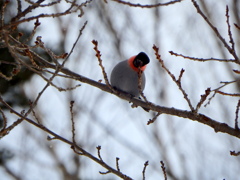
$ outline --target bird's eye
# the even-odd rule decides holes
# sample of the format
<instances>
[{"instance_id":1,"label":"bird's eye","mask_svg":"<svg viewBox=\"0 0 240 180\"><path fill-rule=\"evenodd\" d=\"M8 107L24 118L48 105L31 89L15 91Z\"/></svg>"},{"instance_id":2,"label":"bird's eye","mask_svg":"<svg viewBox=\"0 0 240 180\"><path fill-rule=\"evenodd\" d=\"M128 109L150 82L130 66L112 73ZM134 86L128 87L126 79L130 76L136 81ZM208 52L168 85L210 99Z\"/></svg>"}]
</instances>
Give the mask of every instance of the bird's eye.
<instances>
[{"instance_id":1,"label":"bird's eye","mask_svg":"<svg viewBox=\"0 0 240 180\"><path fill-rule=\"evenodd\" d=\"M144 64L143 63L140 59L135 59L134 63L133 61L135 67L140 67Z\"/></svg>"}]
</instances>

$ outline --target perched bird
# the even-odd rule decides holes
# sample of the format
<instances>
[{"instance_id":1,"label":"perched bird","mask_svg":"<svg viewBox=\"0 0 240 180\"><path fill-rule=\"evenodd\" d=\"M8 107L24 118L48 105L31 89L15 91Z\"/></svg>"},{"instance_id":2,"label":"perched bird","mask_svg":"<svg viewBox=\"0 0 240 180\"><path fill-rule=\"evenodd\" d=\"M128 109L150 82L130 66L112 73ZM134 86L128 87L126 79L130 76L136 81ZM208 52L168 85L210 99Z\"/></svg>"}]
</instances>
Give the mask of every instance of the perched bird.
<instances>
[{"instance_id":1,"label":"perched bird","mask_svg":"<svg viewBox=\"0 0 240 180\"><path fill-rule=\"evenodd\" d=\"M136 97L140 96L138 85L139 85L139 71L141 71L141 90L143 91L145 87L145 83L146 79L145 78L144 71L147 65L150 61L148 57L144 52L140 52L139 54L132 57L127 60L121 62L116 65L113 69L111 74L110 81L112 86L117 89L128 93Z\"/></svg>"}]
</instances>

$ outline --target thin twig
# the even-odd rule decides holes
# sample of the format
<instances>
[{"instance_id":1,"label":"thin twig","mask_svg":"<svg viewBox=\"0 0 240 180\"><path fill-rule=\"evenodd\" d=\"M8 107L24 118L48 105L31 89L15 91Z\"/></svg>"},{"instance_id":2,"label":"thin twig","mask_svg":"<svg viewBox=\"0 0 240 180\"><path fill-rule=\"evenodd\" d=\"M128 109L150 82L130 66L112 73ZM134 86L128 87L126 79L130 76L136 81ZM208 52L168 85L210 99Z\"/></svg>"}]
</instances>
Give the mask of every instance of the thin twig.
<instances>
[{"instance_id":1,"label":"thin twig","mask_svg":"<svg viewBox=\"0 0 240 180\"><path fill-rule=\"evenodd\" d=\"M158 116L162 115L161 114L159 111L152 119L149 119L148 123L147 121L147 125L149 125L153 123L157 120Z\"/></svg>"},{"instance_id":2,"label":"thin twig","mask_svg":"<svg viewBox=\"0 0 240 180\"><path fill-rule=\"evenodd\" d=\"M98 156L101 161L103 161L101 156L100 149L101 151L101 146L97 146L96 148L98 153Z\"/></svg>"},{"instance_id":3,"label":"thin twig","mask_svg":"<svg viewBox=\"0 0 240 180\"><path fill-rule=\"evenodd\" d=\"M6 127L5 132L3 136L7 135L10 131L23 121L32 111L34 109L43 93L47 88L47 86L48 88L50 84L48 82L40 92L39 92L37 97L28 110L28 111L23 113L23 117L25 118L21 118L16 121L11 125L7 128ZM0 97L0 102L1 102L6 105L5 101L3 100L1 96Z\"/></svg>"},{"instance_id":4,"label":"thin twig","mask_svg":"<svg viewBox=\"0 0 240 180\"><path fill-rule=\"evenodd\" d=\"M196 107L196 112L198 112L198 111L201 106L205 101L209 94L210 94L211 90L212 89L208 88L205 90L205 94L201 95L201 98Z\"/></svg>"},{"instance_id":5,"label":"thin twig","mask_svg":"<svg viewBox=\"0 0 240 180\"><path fill-rule=\"evenodd\" d=\"M56 0L56 1L45 4L38 5L41 7L47 7L52 6L61 2L61 0Z\"/></svg>"},{"instance_id":6,"label":"thin twig","mask_svg":"<svg viewBox=\"0 0 240 180\"><path fill-rule=\"evenodd\" d=\"M182 1L184 0L179 0L171 1L164 3L159 3L150 5L152 4L148 4L144 5L138 3L134 4L135 3L128 2L121 0L111 0L125 5L127 5L133 7L148 8L155 8L160 6L164 6L171 5Z\"/></svg>"},{"instance_id":7,"label":"thin twig","mask_svg":"<svg viewBox=\"0 0 240 180\"><path fill-rule=\"evenodd\" d=\"M41 48L50 56L52 61L58 66L58 70L59 69L62 67L58 61L57 62L58 56L56 56L52 50L46 47L45 46L43 40L42 42L42 38L41 36L37 36L35 43ZM26 50L29 51L29 49Z\"/></svg>"},{"instance_id":8,"label":"thin twig","mask_svg":"<svg viewBox=\"0 0 240 180\"><path fill-rule=\"evenodd\" d=\"M18 8L18 13L16 14L20 14L22 11L22 7L21 0L17 0L18 7L17 10Z\"/></svg>"},{"instance_id":9,"label":"thin twig","mask_svg":"<svg viewBox=\"0 0 240 180\"><path fill-rule=\"evenodd\" d=\"M98 41L94 40L92 40L92 42L94 45L94 49L96 53L96 56L99 62L99 66L101 67L102 73L104 77L105 82L108 87L113 90L112 86L110 84L108 79L107 74L104 67L102 63L101 54L101 53L98 49Z\"/></svg>"},{"instance_id":10,"label":"thin twig","mask_svg":"<svg viewBox=\"0 0 240 180\"><path fill-rule=\"evenodd\" d=\"M37 64L35 60L37 56L38 57L39 57L36 53L31 50L30 51L30 47L26 45L25 46L20 42L11 36L9 36L9 38L19 45L23 46L25 48L21 48L17 47L14 49L10 45L9 49L12 55L19 53L24 56L27 56L30 60L34 68L30 65L25 62L25 61L20 59L19 57L15 56L15 60L16 60L20 63L14 63L17 67L13 69L12 74L12 76L8 77L6 77L3 73L2 75L0 71L0 76L2 76L9 80L20 71L20 64L22 64L30 70L37 74L41 77L52 86L59 90L60 92L62 91L66 91L73 90L80 86L80 84L77 85L73 87L67 88L58 87L58 86L53 83L53 82L46 78L42 75L42 71L47 72L53 75L55 74L57 76L64 76L54 72L52 72L45 70ZM51 56L52 56L52 60L53 58L60 69L60 64L54 59L62 58L66 58L64 57L68 54L65 53L59 56L56 56L50 49L46 49ZM41 42L40 38L37 38L38 40L39 45L44 46L44 44L45 43ZM21 50L25 53L23 53L20 51L18 50ZM41 70L40 72L37 70ZM66 77L69 78L71 77Z\"/></svg>"},{"instance_id":11,"label":"thin twig","mask_svg":"<svg viewBox=\"0 0 240 180\"><path fill-rule=\"evenodd\" d=\"M14 22L21 18L22 17L27 16L25 15L33 11L33 9L35 9L39 8L40 4L45 1L43 0L39 0L33 4L30 6L29 6L23 11L12 19L11 21Z\"/></svg>"},{"instance_id":12,"label":"thin twig","mask_svg":"<svg viewBox=\"0 0 240 180\"><path fill-rule=\"evenodd\" d=\"M143 73L140 68L139 66L138 71L138 87L139 93L144 100L145 102L149 102L143 92L142 87L142 73Z\"/></svg>"},{"instance_id":13,"label":"thin twig","mask_svg":"<svg viewBox=\"0 0 240 180\"><path fill-rule=\"evenodd\" d=\"M45 91L49 86L59 70L58 66L56 66L56 68L55 72L52 76L51 79L50 77L47 83L41 91L39 92L37 97L30 107L26 113L24 113L24 117L26 117L30 114L37 104L40 98ZM5 129L6 130L4 135L8 134L9 132L24 120L24 118L21 118L19 119L12 124L12 125ZM12 54L14 54L13 49L9 46L11 45L8 45L9 49L9 52ZM4 102L2 98L1 96L1 102Z\"/></svg>"},{"instance_id":14,"label":"thin twig","mask_svg":"<svg viewBox=\"0 0 240 180\"><path fill-rule=\"evenodd\" d=\"M208 99L208 102L203 106L205 107L210 104L211 100L215 97L216 94L226 95L227 96L240 97L240 94L238 93L229 93L221 91L219 90L226 86L230 84L236 83L240 81L240 79L236 79L238 80L231 81L227 81L225 82L221 81L220 83L224 84L219 87L212 90L210 91L213 92L214 92L212 96ZM237 70L232 70L236 73L238 73Z\"/></svg>"},{"instance_id":15,"label":"thin twig","mask_svg":"<svg viewBox=\"0 0 240 180\"><path fill-rule=\"evenodd\" d=\"M5 10L9 2L10 4L10 1L8 0L6 0L3 4L1 10L0 14L1 12L1 21L0 19L1 23L0 25L1 25L2 28L4 25L5 15L4 17Z\"/></svg>"},{"instance_id":16,"label":"thin twig","mask_svg":"<svg viewBox=\"0 0 240 180\"><path fill-rule=\"evenodd\" d=\"M240 30L240 26L238 24L234 23L235 27L239 30Z\"/></svg>"},{"instance_id":17,"label":"thin twig","mask_svg":"<svg viewBox=\"0 0 240 180\"><path fill-rule=\"evenodd\" d=\"M72 133L72 141L74 145L76 145L75 136L75 127L74 118L74 114L73 109L74 101L71 101L70 104L70 112L71 116L72 130L71 129Z\"/></svg>"},{"instance_id":18,"label":"thin twig","mask_svg":"<svg viewBox=\"0 0 240 180\"><path fill-rule=\"evenodd\" d=\"M234 60L236 59L226 59L210 58L200 58L192 57L181 54L176 53L172 51L169 51L170 54L173 55L181 57L185 59L189 59L190 60L202 62L211 61L226 62L227 62L235 63L240 64Z\"/></svg>"},{"instance_id":19,"label":"thin twig","mask_svg":"<svg viewBox=\"0 0 240 180\"><path fill-rule=\"evenodd\" d=\"M227 5L226 8L226 16L227 20L226 21L228 28L228 34L230 41L229 41L231 45L232 43L232 47L231 48L234 53L235 51L235 45L232 34L231 29L230 23L229 20L229 9Z\"/></svg>"},{"instance_id":20,"label":"thin twig","mask_svg":"<svg viewBox=\"0 0 240 180\"><path fill-rule=\"evenodd\" d=\"M75 153L79 155L83 155L84 154L80 151L77 151L76 147L77 143L76 145L75 134L75 129L74 114L73 109L74 101L70 101L70 112L72 127L72 131L71 129L72 135L72 139L73 145L71 147Z\"/></svg>"},{"instance_id":21,"label":"thin twig","mask_svg":"<svg viewBox=\"0 0 240 180\"><path fill-rule=\"evenodd\" d=\"M155 52L156 58L160 63L162 66L162 67L168 74L176 84L182 93L184 97L184 98L187 102L192 112L196 111L195 110L189 98L188 97L188 96L184 89L182 88L181 81L180 82L183 72L184 72L183 68L181 71L178 79L178 81L175 77L169 70L165 65L163 60L161 59L161 55L160 57L158 50L159 52L159 48L155 45L153 45L153 48Z\"/></svg>"},{"instance_id":22,"label":"thin twig","mask_svg":"<svg viewBox=\"0 0 240 180\"><path fill-rule=\"evenodd\" d=\"M212 90L213 91L219 91L217 90L221 89L226 86L230 84L237 83L235 82L240 82L240 79L236 79L238 80L228 81L222 81L219 83L223 84L223 85L219 87Z\"/></svg>"},{"instance_id":23,"label":"thin twig","mask_svg":"<svg viewBox=\"0 0 240 180\"><path fill-rule=\"evenodd\" d=\"M218 91L217 89L216 93L223 95L235 97L240 97L240 94L238 93L227 93L222 91Z\"/></svg>"},{"instance_id":24,"label":"thin twig","mask_svg":"<svg viewBox=\"0 0 240 180\"><path fill-rule=\"evenodd\" d=\"M28 38L27 37L24 41L24 43L30 42L33 38L36 33L37 28L39 27L41 23L40 24L39 19L36 19L35 24L34 22L34 27L31 33Z\"/></svg>"},{"instance_id":25,"label":"thin twig","mask_svg":"<svg viewBox=\"0 0 240 180\"><path fill-rule=\"evenodd\" d=\"M233 72L237 74L240 74L240 71L239 70L233 69Z\"/></svg>"},{"instance_id":26,"label":"thin twig","mask_svg":"<svg viewBox=\"0 0 240 180\"><path fill-rule=\"evenodd\" d=\"M165 166L163 161L160 161L162 170L164 177L165 180L167 180L167 175Z\"/></svg>"},{"instance_id":27,"label":"thin twig","mask_svg":"<svg viewBox=\"0 0 240 180\"><path fill-rule=\"evenodd\" d=\"M29 59L34 67L37 69L41 70L41 69L34 60L34 59L30 51L28 50L30 49L26 49L25 52L27 57L28 55ZM25 62L25 64L26 64L26 63Z\"/></svg>"},{"instance_id":28,"label":"thin twig","mask_svg":"<svg viewBox=\"0 0 240 180\"><path fill-rule=\"evenodd\" d=\"M144 169L143 167L142 174L143 178L141 179L145 180L146 167L149 165L147 160L144 164Z\"/></svg>"},{"instance_id":29,"label":"thin twig","mask_svg":"<svg viewBox=\"0 0 240 180\"><path fill-rule=\"evenodd\" d=\"M38 124L42 124L36 114L34 108L32 109L33 117L35 117L35 118L38 123ZM32 106L32 102L30 100L29 102L30 106Z\"/></svg>"},{"instance_id":30,"label":"thin twig","mask_svg":"<svg viewBox=\"0 0 240 180\"><path fill-rule=\"evenodd\" d=\"M111 173L109 170L105 172L99 171L100 174L105 175Z\"/></svg>"},{"instance_id":31,"label":"thin twig","mask_svg":"<svg viewBox=\"0 0 240 180\"><path fill-rule=\"evenodd\" d=\"M0 108L1 117L3 118L0 118L1 122L2 121L0 125L1 125L0 128L0 134L1 136L1 132L7 127L7 118L4 113L2 109Z\"/></svg>"},{"instance_id":32,"label":"thin twig","mask_svg":"<svg viewBox=\"0 0 240 180\"><path fill-rule=\"evenodd\" d=\"M231 151L230 150L230 155L235 156L239 156L240 154L240 150L239 152Z\"/></svg>"},{"instance_id":33,"label":"thin twig","mask_svg":"<svg viewBox=\"0 0 240 180\"><path fill-rule=\"evenodd\" d=\"M120 158L116 157L116 167L118 171L120 171L119 162Z\"/></svg>"},{"instance_id":34,"label":"thin twig","mask_svg":"<svg viewBox=\"0 0 240 180\"><path fill-rule=\"evenodd\" d=\"M199 6L195 0L192 0L192 2L195 7L197 11L203 18L211 28L214 32L216 35L227 49L229 52L234 58L237 64L238 63L239 65L239 59L235 51L232 49L221 35L218 30L209 20L202 11Z\"/></svg>"},{"instance_id":35,"label":"thin twig","mask_svg":"<svg viewBox=\"0 0 240 180\"><path fill-rule=\"evenodd\" d=\"M235 129L239 130L238 121L238 117L240 105L240 100L239 100L237 105L235 115L236 113L235 122Z\"/></svg>"},{"instance_id":36,"label":"thin twig","mask_svg":"<svg viewBox=\"0 0 240 180\"><path fill-rule=\"evenodd\" d=\"M179 76L177 80L178 83L181 83L181 79L183 75L183 73L186 71L183 69L181 69Z\"/></svg>"},{"instance_id":37,"label":"thin twig","mask_svg":"<svg viewBox=\"0 0 240 180\"><path fill-rule=\"evenodd\" d=\"M67 56L63 62L61 66L64 67L64 66L66 62L69 58L73 52L73 50L74 50L76 45L80 38L83 32L83 31L85 28L88 22L89 21L85 21L84 25L82 27L79 31L79 32L78 36L71 49L69 54Z\"/></svg>"}]
</instances>

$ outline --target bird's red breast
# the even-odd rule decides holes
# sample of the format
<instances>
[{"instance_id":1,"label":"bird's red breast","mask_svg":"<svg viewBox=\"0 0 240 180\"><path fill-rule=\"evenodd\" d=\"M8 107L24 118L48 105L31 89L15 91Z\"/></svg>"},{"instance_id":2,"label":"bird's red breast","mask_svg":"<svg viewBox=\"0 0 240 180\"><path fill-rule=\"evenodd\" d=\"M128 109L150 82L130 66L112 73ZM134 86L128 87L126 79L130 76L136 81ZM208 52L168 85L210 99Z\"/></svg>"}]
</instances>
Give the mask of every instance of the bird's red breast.
<instances>
[{"instance_id":1,"label":"bird's red breast","mask_svg":"<svg viewBox=\"0 0 240 180\"><path fill-rule=\"evenodd\" d=\"M135 71L138 72L138 68L134 66L133 62L136 56L132 56L132 57L128 59L128 63L131 68ZM146 65L143 66L139 69L142 71L144 71L146 67Z\"/></svg>"}]
</instances>

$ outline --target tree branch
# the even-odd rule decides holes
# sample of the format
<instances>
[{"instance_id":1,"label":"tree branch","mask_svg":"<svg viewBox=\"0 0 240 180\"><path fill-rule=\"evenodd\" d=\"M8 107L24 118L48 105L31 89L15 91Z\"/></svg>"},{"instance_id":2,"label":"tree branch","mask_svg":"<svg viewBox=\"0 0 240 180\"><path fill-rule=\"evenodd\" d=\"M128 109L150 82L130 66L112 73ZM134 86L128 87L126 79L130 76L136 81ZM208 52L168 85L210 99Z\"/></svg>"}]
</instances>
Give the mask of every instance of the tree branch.
<instances>
[{"instance_id":1,"label":"tree branch","mask_svg":"<svg viewBox=\"0 0 240 180\"><path fill-rule=\"evenodd\" d=\"M220 40L229 52L234 58L237 64L238 63L239 65L239 62L240 64L239 59L234 49L231 48L219 32L217 28L212 24L202 11L199 6L195 0L192 0L192 2L195 7L197 11L203 18L214 32L216 35Z\"/></svg>"},{"instance_id":2,"label":"tree branch","mask_svg":"<svg viewBox=\"0 0 240 180\"><path fill-rule=\"evenodd\" d=\"M170 1L165 3L149 4L144 5L137 3L136 4L134 3L129 2L121 0L111 0L117 2L121 4L127 5L133 7L148 8L155 8L160 6L164 6L171 5L182 1L184 0L180 0Z\"/></svg>"},{"instance_id":3,"label":"tree branch","mask_svg":"<svg viewBox=\"0 0 240 180\"><path fill-rule=\"evenodd\" d=\"M78 74L70 70L65 68L60 68L60 72L76 80L90 85L102 90L103 91L113 94L134 104L138 106L140 106L162 114L166 114L180 117L189 119L207 125L212 128L213 128L215 132L220 132L229 134L240 139L240 131L229 126L225 123L221 123L203 114L198 114L194 112L190 111L182 110L174 108L170 108L157 105L151 103L151 105L148 103L136 98L134 98L130 95L126 93L118 91L114 92L106 85L102 83L95 81L84 76ZM49 68L54 69L56 68L56 65L54 65L46 61L40 57L35 54L37 53L32 52L36 59L35 60L40 63Z\"/></svg>"}]
</instances>

